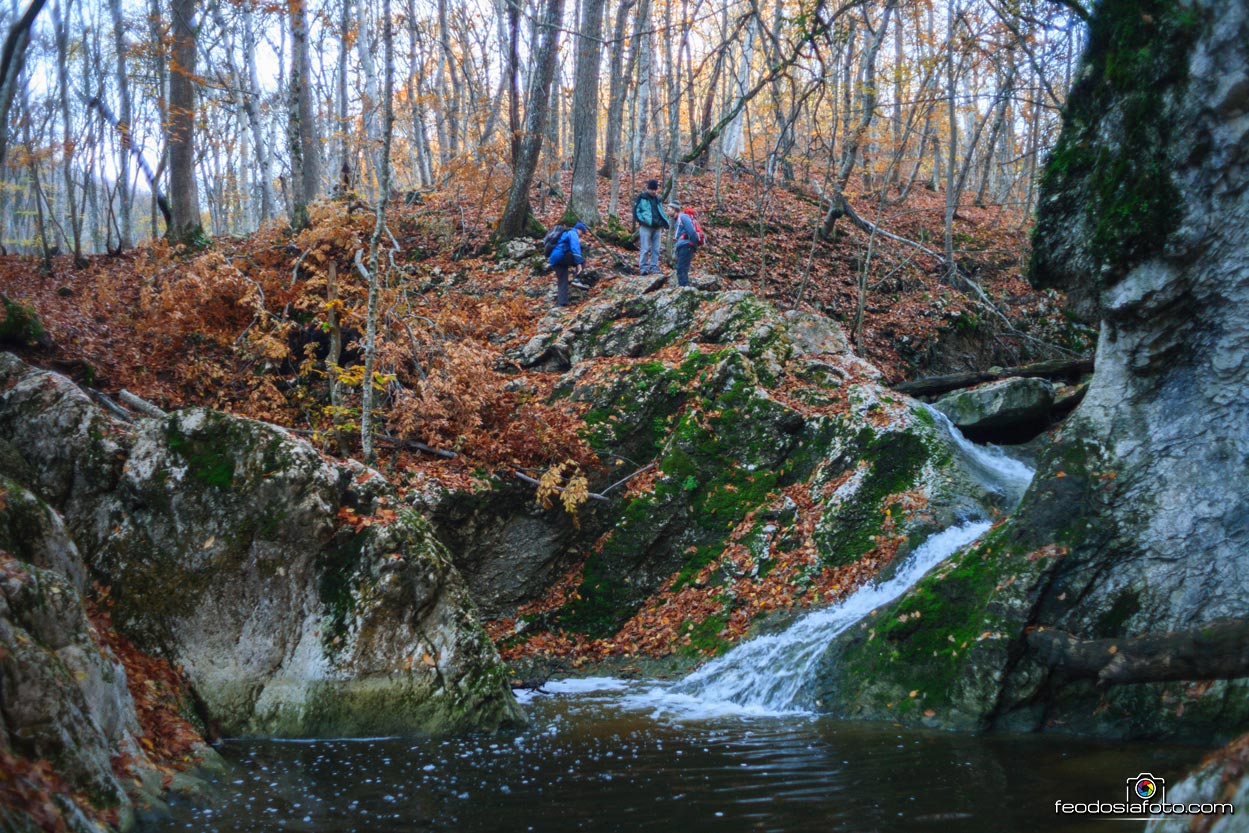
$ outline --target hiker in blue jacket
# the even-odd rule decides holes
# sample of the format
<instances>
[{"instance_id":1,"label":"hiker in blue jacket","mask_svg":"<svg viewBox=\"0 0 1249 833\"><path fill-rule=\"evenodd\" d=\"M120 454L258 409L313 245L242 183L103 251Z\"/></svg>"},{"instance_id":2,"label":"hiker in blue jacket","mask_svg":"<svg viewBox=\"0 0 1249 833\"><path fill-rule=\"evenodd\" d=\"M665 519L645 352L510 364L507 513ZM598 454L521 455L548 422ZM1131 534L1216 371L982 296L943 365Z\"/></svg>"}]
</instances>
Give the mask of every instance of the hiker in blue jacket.
<instances>
[{"instance_id":1,"label":"hiker in blue jacket","mask_svg":"<svg viewBox=\"0 0 1249 833\"><path fill-rule=\"evenodd\" d=\"M664 212L658 193L659 183L655 178L647 181L646 190L640 193L635 200L633 210L634 218L638 225L639 239L639 275L659 273L659 253L664 231L670 227L669 219Z\"/></svg>"},{"instance_id":2,"label":"hiker in blue jacket","mask_svg":"<svg viewBox=\"0 0 1249 833\"><path fill-rule=\"evenodd\" d=\"M584 261L578 233L589 230L585 223L579 222L574 226L562 234L551 252L548 263L555 272L557 279L557 306L563 307L569 304L569 269L575 266L579 274Z\"/></svg>"}]
</instances>

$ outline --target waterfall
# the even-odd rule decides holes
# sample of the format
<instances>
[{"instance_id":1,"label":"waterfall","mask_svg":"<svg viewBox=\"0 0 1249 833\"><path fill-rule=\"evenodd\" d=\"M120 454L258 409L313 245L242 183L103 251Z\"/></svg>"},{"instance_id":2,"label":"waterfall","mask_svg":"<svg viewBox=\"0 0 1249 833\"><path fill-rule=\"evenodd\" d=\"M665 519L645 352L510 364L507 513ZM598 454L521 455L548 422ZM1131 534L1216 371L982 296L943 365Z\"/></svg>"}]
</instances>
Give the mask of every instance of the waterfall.
<instances>
[{"instance_id":1,"label":"waterfall","mask_svg":"<svg viewBox=\"0 0 1249 833\"><path fill-rule=\"evenodd\" d=\"M635 705L695 714L718 710L763 714L806 710L804 691L831 640L876 609L898 598L936 565L980 537L991 525L990 521L968 520L932 535L914 550L888 580L863 586L840 602L803 615L784 631L745 642L676 683L635 698ZM966 440L942 413L930 409L939 426L949 433L963 467L989 489L1005 496L1012 506L1020 499L1034 472L996 447L980 447Z\"/></svg>"},{"instance_id":2,"label":"waterfall","mask_svg":"<svg viewBox=\"0 0 1249 833\"><path fill-rule=\"evenodd\" d=\"M958 452L958 458L965 470L983 486L1006 497L1008 506L1012 507L1019 502L1032 479L1034 471L1024 463L1009 456L997 446L989 445L981 446L968 441L946 415L929 405L922 405L924 409L931 415L937 424L949 436Z\"/></svg>"}]
</instances>

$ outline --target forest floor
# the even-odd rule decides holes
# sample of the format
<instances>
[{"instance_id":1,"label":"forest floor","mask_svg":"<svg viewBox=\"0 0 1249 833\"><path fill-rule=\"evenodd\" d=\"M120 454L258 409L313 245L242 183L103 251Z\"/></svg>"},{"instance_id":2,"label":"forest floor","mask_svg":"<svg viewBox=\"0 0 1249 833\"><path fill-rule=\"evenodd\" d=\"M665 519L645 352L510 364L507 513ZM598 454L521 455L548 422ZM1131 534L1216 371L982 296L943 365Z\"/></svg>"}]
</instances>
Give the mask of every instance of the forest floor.
<instances>
[{"instance_id":1,"label":"forest floor","mask_svg":"<svg viewBox=\"0 0 1249 833\"><path fill-rule=\"evenodd\" d=\"M165 409L201 405L286 426L304 433L327 454L358 454L360 363L368 287L355 264L357 252L367 253L375 215L356 200L320 202L310 227L295 235L277 221L244 238L218 237L203 251L175 250L155 240L120 254L89 257L77 266L69 256L53 257L50 273L37 256L0 256L0 345L111 396L124 388ZM585 422L568 400L547 400L555 375L526 371L505 360L505 352L526 342L553 303L554 279L529 258L509 259L488 245L505 181L455 185L390 210L382 263L391 262L381 303L379 465L402 491L435 481L452 488L474 488L493 472L511 468L540 473L569 459L588 472L600 464L584 438ZM696 209L709 238L691 273L755 292L781 307L800 306L833 317L851 334L861 285L866 287L859 353L881 369L888 383L940 373L1073 355L1089 350L1094 333L1066 318L1059 293L1034 291L1023 276L1028 256L1028 224L1004 208L962 208L954 224L961 278L951 281L941 263L912 245L864 232L842 219L835 242L815 241L819 212L813 197L777 186L765 192L752 174L682 176L681 202ZM883 229L930 248L941 249L944 194L916 187L904 202L878 215ZM624 225L608 220L583 242L597 290L636 271L637 252ZM348 346L340 379L348 395L338 408L330 404L324 362L329 311L339 316ZM547 226L558 220L566 205L555 196L535 193L535 210ZM44 333L40 340L16 325L27 312L36 315ZM456 452L452 460L415 449L413 443ZM861 197L858 212L872 221L878 216ZM338 301L327 300L328 280L337 286ZM633 194L624 194L622 212L628 214Z\"/></svg>"}]
</instances>

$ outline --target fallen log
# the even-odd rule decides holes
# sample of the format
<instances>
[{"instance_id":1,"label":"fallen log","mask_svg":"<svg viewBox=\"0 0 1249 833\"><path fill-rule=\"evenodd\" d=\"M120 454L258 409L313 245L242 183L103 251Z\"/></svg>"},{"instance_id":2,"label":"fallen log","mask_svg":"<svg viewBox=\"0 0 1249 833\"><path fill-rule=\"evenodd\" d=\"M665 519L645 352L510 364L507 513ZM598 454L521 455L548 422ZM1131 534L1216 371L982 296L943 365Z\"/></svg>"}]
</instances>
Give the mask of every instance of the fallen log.
<instances>
[{"instance_id":1,"label":"fallen log","mask_svg":"<svg viewBox=\"0 0 1249 833\"><path fill-rule=\"evenodd\" d=\"M988 382L1014 377L1037 377L1051 379L1065 378L1074 380L1094 370L1093 358L1072 360L1060 359L1019 366L978 371L970 371L943 375L901 383L893 386L896 391L913 396L933 396Z\"/></svg>"},{"instance_id":2,"label":"fallen log","mask_svg":"<svg viewBox=\"0 0 1249 833\"><path fill-rule=\"evenodd\" d=\"M1036 629L1027 634L1027 643L1041 662L1071 678L1092 678L1104 685L1190 680L1227 679L1249 676L1249 619L1220 619L1190 629L1130 637L1084 640L1062 630Z\"/></svg>"},{"instance_id":3,"label":"fallen log","mask_svg":"<svg viewBox=\"0 0 1249 833\"><path fill-rule=\"evenodd\" d=\"M164 410L125 389L121 389L118 394L118 397L124 404L146 416L160 419L164 418L168 415Z\"/></svg>"}]
</instances>

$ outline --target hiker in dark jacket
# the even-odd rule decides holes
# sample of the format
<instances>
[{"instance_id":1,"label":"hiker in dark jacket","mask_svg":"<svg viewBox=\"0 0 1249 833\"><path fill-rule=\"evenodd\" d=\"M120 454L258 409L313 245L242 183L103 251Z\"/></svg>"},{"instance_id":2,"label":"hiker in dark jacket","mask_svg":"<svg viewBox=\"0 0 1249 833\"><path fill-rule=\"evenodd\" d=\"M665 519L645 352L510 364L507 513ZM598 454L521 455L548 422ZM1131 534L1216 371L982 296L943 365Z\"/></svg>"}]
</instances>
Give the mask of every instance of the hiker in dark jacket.
<instances>
[{"instance_id":1,"label":"hiker in dark jacket","mask_svg":"<svg viewBox=\"0 0 1249 833\"><path fill-rule=\"evenodd\" d=\"M676 270L679 286L684 287L689 286L689 271L693 256L698 247L698 237L693 218L693 209L688 208L682 209L680 205L673 203L668 206L676 212L675 239L674 243L676 262Z\"/></svg>"},{"instance_id":2,"label":"hiker in dark jacket","mask_svg":"<svg viewBox=\"0 0 1249 833\"><path fill-rule=\"evenodd\" d=\"M555 272L557 279L557 306L562 307L567 306L569 302L569 269L575 266L579 273L584 260L580 244L579 233L589 229L584 223L578 222L575 226L562 234L550 255L548 263Z\"/></svg>"},{"instance_id":3,"label":"hiker in dark jacket","mask_svg":"<svg viewBox=\"0 0 1249 833\"><path fill-rule=\"evenodd\" d=\"M663 231L670 227L669 219L664 212L658 193L659 184L658 180L652 179L647 182L646 190L640 193L635 200L633 208L634 218L638 224L639 238L639 274L645 275L659 272L659 253L662 242Z\"/></svg>"}]
</instances>

